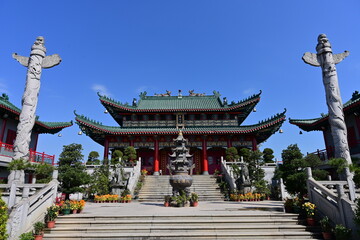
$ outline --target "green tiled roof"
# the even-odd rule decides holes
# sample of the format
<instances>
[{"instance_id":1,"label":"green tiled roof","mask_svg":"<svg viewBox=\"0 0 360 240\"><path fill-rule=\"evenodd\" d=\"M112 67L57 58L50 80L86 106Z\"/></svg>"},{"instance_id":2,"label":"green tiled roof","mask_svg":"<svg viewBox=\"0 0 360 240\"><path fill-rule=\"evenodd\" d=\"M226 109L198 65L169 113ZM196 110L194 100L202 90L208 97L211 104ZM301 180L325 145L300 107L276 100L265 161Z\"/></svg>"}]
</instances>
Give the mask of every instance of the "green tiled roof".
<instances>
[{"instance_id":1,"label":"green tiled roof","mask_svg":"<svg viewBox=\"0 0 360 240\"><path fill-rule=\"evenodd\" d=\"M129 135L156 134L160 135L165 134L177 134L180 129L174 128L165 127L159 128L161 127L129 128L130 127L125 128L108 126L103 125L99 122L94 121L82 115L79 115L75 113L76 117L76 122L82 130L96 141L103 145L102 140L105 134L110 135ZM233 127L186 127L181 130L185 134L254 134L263 132L267 132L263 137L259 137L258 143L266 140L272 134L279 129L281 125L285 120L286 109L283 113L275 115L271 118L253 125Z\"/></svg>"},{"instance_id":2,"label":"green tiled roof","mask_svg":"<svg viewBox=\"0 0 360 240\"><path fill-rule=\"evenodd\" d=\"M328 121L328 114L323 114L322 116L318 118L308 119L289 119L289 123L296 125L302 129L302 130L307 131L322 130L322 127L329 124ZM360 107L360 95L358 91L355 91L353 94L351 99L344 104L343 105L343 109L345 117L346 119L346 115L350 114Z\"/></svg>"},{"instance_id":3,"label":"green tiled roof","mask_svg":"<svg viewBox=\"0 0 360 240\"><path fill-rule=\"evenodd\" d=\"M121 111L138 112L164 112L187 111L230 111L241 108L251 105L255 106L259 102L260 98L261 92L241 101L237 102L225 103L220 99L220 94L214 90L214 95L198 96L146 96L146 92L140 95L140 99L136 104L130 105L126 103L122 103L120 102L105 96L103 96L98 93L101 102L107 109L111 111L111 107Z\"/></svg>"},{"instance_id":4,"label":"green tiled roof","mask_svg":"<svg viewBox=\"0 0 360 240\"><path fill-rule=\"evenodd\" d=\"M40 121L38 120L39 116L36 116L36 119L34 128L36 128L37 132L40 133L49 133L53 134L58 132L62 130L63 128L68 127L73 125L73 121L67 122L48 122ZM0 109L3 109L3 111L12 113L14 115L19 116L21 112L21 109L17 107L9 101L8 95L4 94L3 93L1 97L0 95Z\"/></svg>"}]
</instances>

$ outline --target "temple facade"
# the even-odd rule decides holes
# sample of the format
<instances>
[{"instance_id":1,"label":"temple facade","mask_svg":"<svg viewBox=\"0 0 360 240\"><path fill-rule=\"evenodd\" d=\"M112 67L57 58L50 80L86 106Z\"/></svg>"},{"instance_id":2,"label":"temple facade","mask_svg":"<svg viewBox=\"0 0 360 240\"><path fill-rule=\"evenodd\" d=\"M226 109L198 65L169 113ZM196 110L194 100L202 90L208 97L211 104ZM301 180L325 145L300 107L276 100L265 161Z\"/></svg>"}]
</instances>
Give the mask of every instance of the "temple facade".
<instances>
[{"instance_id":1,"label":"temple facade","mask_svg":"<svg viewBox=\"0 0 360 240\"><path fill-rule=\"evenodd\" d=\"M258 145L266 140L280 128L285 119L285 111L256 124L243 126L242 123L255 108L260 99L261 92L241 101L235 102L228 102L226 98L221 99L219 92L214 91L212 95L199 94L192 91L186 96L179 90L178 94L172 97L169 91L164 94L155 94L155 96L148 96L146 92L141 93L139 99L133 99L132 104L122 103L105 96L98 94L101 103L120 126L106 126L83 115L76 114L76 122L84 133L96 142L104 146L104 159L109 157L109 152L118 149L122 150L129 146L136 147L138 156L142 158L142 168L146 169L153 174L168 174L167 166L173 145L173 141L181 130L187 140L195 165L194 174L212 174L216 169L220 169L220 162L221 156L225 156L225 151L227 147L248 148L256 150Z\"/></svg>"},{"instance_id":2,"label":"temple facade","mask_svg":"<svg viewBox=\"0 0 360 240\"><path fill-rule=\"evenodd\" d=\"M360 95L358 91L355 91L352 96L352 98L343 105L343 109L347 131L347 136L349 147L350 153L352 157L360 157ZM329 118L328 114L322 114L322 116L318 118L308 119L289 119L289 122L297 126L301 129L308 132L311 131L322 131L324 138L325 147L325 151L318 151L319 157L324 160L329 159L334 157L334 148L335 150L333 139L329 122Z\"/></svg>"}]
</instances>

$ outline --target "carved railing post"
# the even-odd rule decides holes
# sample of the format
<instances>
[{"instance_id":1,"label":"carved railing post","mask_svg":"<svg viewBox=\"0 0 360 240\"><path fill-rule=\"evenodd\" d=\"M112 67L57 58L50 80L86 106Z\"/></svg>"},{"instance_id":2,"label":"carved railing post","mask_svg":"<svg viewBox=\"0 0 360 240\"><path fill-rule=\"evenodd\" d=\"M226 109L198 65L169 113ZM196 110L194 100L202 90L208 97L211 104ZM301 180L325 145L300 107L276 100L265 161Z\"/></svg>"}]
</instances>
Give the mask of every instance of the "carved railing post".
<instances>
[{"instance_id":1,"label":"carved railing post","mask_svg":"<svg viewBox=\"0 0 360 240\"><path fill-rule=\"evenodd\" d=\"M351 201L355 201L356 197L355 186L353 179L353 176L350 171L348 167L346 169L345 167L345 171L346 179L348 184L349 190L349 195L350 195L349 197Z\"/></svg>"}]
</instances>

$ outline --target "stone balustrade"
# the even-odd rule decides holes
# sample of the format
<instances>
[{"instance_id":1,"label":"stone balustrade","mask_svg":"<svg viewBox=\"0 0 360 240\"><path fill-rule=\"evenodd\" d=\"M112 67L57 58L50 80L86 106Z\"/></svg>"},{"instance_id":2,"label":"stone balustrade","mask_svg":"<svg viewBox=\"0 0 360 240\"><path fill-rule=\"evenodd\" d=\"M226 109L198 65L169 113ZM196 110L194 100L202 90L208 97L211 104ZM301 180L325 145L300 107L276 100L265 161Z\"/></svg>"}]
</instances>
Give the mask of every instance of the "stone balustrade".
<instances>
[{"instance_id":1,"label":"stone balustrade","mask_svg":"<svg viewBox=\"0 0 360 240\"><path fill-rule=\"evenodd\" d=\"M58 184L57 177L58 173L56 169L53 174L53 178L51 182L47 184L24 184L22 178L24 175L18 172L9 175L15 176L9 179L9 184L0 184L0 188L3 192L3 198L10 210L10 215L8 220L7 229L9 236L9 240L17 240L21 233L23 233L32 230L33 224L38 221L43 221L48 207L50 207L54 202L57 194Z\"/></svg>"},{"instance_id":2,"label":"stone balustrade","mask_svg":"<svg viewBox=\"0 0 360 240\"><path fill-rule=\"evenodd\" d=\"M316 205L319 212L322 215L328 216L331 221L335 224L341 224L353 230L353 234L356 232L356 226L353 219L354 217L355 203L354 201L355 191L353 183L351 179L347 179L346 181L317 181L312 177L312 173L311 168L307 168L307 172L308 176L307 183L308 193L310 202L314 203ZM345 188L348 188L347 194Z\"/></svg>"}]
</instances>

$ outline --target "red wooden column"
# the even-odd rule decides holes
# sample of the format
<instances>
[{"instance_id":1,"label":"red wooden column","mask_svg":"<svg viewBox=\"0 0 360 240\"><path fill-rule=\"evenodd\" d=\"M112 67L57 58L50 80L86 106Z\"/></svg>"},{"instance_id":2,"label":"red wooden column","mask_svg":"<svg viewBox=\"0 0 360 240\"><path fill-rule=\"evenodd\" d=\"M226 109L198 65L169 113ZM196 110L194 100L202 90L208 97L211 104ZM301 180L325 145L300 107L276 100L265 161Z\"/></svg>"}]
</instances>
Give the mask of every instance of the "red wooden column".
<instances>
[{"instance_id":1,"label":"red wooden column","mask_svg":"<svg viewBox=\"0 0 360 240\"><path fill-rule=\"evenodd\" d=\"M131 136L128 137L130 141L130 146L132 146L133 148L134 144L134 138Z\"/></svg>"},{"instance_id":2,"label":"red wooden column","mask_svg":"<svg viewBox=\"0 0 360 240\"><path fill-rule=\"evenodd\" d=\"M253 136L252 141L252 151L254 151L258 150L257 143L255 136Z\"/></svg>"},{"instance_id":3,"label":"red wooden column","mask_svg":"<svg viewBox=\"0 0 360 240\"><path fill-rule=\"evenodd\" d=\"M227 148L228 148L232 147L231 138L231 136L228 136L227 141Z\"/></svg>"},{"instance_id":4,"label":"red wooden column","mask_svg":"<svg viewBox=\"0 0 360 240\"><path fill-rule=\"evenodd\" d=\"M158 139L159 138L155 137L154 148L154 171L153 175L159 175L159 148Z\"/></svg>"},{"instance_id":5,"label":"red wooden column","mask_svg":"<svg viewBox=\"0 0 360 240\"><path fill-rule=\"evenodd\" d=\"M109 149L109 142L107 137L105 137L104 146L104 159L108 159Z\"/></svg>"},{"instance_id":6,"label":"red wooden column","mask_svg":"<svg viewBox=\"0 0 360 240\"><path fill-rule=\"evenodd\" d=\"M0 135L0 142L4 142L4 138L3 140L4 137L7 123L7 118L3 118L3 123Z\"/></svg>"},{"instance_id":7,"label":"red wooden column","mask_svg":"<svg viewBox=\"0 0 360 240\"><path fill-rule=\"evenodd\" d=\"M207 147L206 136L204 136L202 142L202 148L203 164L203 175L207 175L209 174L208 171L208 166L207 151Z\"/></svg>"}]
</instances>

